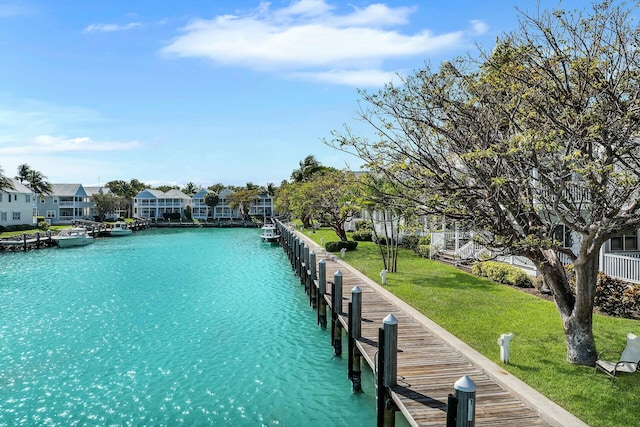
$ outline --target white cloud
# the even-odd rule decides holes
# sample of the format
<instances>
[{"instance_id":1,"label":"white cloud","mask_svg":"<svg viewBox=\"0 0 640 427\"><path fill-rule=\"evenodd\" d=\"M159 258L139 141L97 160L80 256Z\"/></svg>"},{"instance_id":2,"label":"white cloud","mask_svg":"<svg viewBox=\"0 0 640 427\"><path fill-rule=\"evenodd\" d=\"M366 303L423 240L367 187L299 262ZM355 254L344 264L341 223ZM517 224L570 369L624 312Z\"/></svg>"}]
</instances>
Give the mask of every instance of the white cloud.
<instances>
[{"instance_id":1,"label":"white cloud","mask_svg":"<svg viewBox=\"0 0 640 427\"><path fill-rule=\"evenodd\" d=\"M130 150L140 148L141 144L137 141L130 141L126 142L116 141L95 141L88 137L69 138L65 137L46 135L40 135L21 143L0 145L0 155L13 155L36 154L70 152L92 152L115 151Z\"/></svg>"},{"instance_id":2,"label":"white cloud","mask_svg":"<svg viewBox=\"0 0 640 427\"><path fill-rule=\"evenodd\" d=\"M142 25L138 22L132 22L124 25L114 24L91 24L84 28L83 32L87 33L94 32L110 32L125 31L133 29Z\"/></svg>"},{"instance_id":3,"label":"white cloud","mask_svg":"<svg viewBox=\"0 0 640 427\"><path fill-rule=\"evenodd\" d=\"M438 34L423 30L408 34L400 32L400 26L408 23L410 15L417 10L411 7L392 7L379 3L362 8L353 7L349 13L338 14L326 0L299 0L291 3L288 7L272 10L270 3L262 3L254 11L243 14L217 16L211 20L195 19L182 29L182 34L162 49L162 53L182 57L197 57L209 59L220 65L245 67L253 69L268 70L298 77L306 75L311 79L342 84L357 86L371 84L374 72L378 77L395 72L384 69L385 61L418 58L424 59L428 54L462 46L470 35L478 34L487 30L486 24L479 21L472 21L470 29Z\"/></svg>"}]
</instances>

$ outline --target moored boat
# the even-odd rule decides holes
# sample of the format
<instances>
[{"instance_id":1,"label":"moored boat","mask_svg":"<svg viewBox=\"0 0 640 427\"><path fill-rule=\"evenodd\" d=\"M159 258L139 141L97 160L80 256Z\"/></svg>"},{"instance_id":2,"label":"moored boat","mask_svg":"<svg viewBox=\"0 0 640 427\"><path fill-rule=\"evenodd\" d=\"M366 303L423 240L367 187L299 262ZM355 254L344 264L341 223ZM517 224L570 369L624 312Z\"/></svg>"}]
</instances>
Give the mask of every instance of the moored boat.
<instances>
[{"instance_id":1,"label":"moored boat","mask_svg":"<svg viewBox=\"0 0 640 427\"><path fill-rule=\"evenodd\" d=\"M260 236L265 242L275 242L280 238L280 234L279 234L277 229L274 224L270 223L266 223L261 227L262 233Z\"/></svg>"},{"instance_id":2,"label":"moored boat","mask_svg":"<svg viewBox=\"0 0 640 427\"><path fill-rule=\"evenodd\" d=\"M81 246L89 244L94 242L94 238L90 236L85 228L73 227L69 227L61 230L57 235L52 237L59 247L64 247Z\"/></svg>"},{"instance_id":3,"label":"moored boat","mask_svg":"<svg viewBox=\"0 0 640 427\"><path fill-rule=\"evenodd\" d=\"M123 221L118 221L113 224L111 229L109 231L109 235L114 237L118 236L122 236L131 235L133 231L129 228L128 227L127 223Z\"/></svg>"}]
</instances>

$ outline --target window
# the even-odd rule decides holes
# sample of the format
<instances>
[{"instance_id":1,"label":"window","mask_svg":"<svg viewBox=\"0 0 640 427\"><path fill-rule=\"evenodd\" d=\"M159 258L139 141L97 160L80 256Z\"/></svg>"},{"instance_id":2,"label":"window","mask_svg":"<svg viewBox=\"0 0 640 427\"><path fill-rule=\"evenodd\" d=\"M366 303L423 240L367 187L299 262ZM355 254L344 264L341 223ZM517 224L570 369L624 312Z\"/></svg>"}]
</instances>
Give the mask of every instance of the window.
<instances>
[{"instance_id":1,"label":"window","mask_svg":"<svg viewBox=\"0 0 640 427\"><path fill-rule=\"evenodd\" d=\"M0 222L7 222L7 217L8 219L7 213L8 212L0 212Z\"/></svg>"},{"instance_id":2,"label":"window","mask_svg":"<svg viewBox=\"0 0 640 427\"><path fill-rule=\"evenodd\" d=\"M637 234L632 234L628 235L624 235L615 237L610 239L610 251L633 251L638 250L638 241Z\"/></svg>"},{"instance_id":3,"label":"window","mask_svg":"<svg viewBox=\"0 0 640 427\"><path fill-rule=\"evenodd\" d=\"M46 218L55 218L56 216L56 212L53 210L47 210L46 214Z\"/></svg>"},{"instance_id":4,"label":"window","mask_svg":"<svg viewBox=\"0 0 640 427\"><path fill-rule=\"evenodd\" d=\"M571 248L573 245L573 237L571 231L562 224L556 226L554 230L553 237L554 241L560 242L563 248Z\"/></svg>"},{"instance_id":5,"label":"window","mask_svg":"<svg viewBox=\"0 0 640 427\"><path fill-rule=\"evenodd\" d=\"M31 201L31 195L25 195L25 201L26 203L30 203Z\"/></svg>"},{"instance_id":6,"label":"window","mask_svg":"<svg viewBox=\"0 0 640 427\"><path fill-rule=\"evenodd\" d=\"M1 193L0 195L0 202L2 202L2 198L3 196Z\"/></svg>"},{"instance_id":7,"label":"window","mask_svg":"<svg viewBox=\"0 0 640 427\"><path fill-rule=\"evenodd\" d=\"M21 217L21 212L13 212L12 215L12 219L15 221L20 221Z\"/></svg>"}]
</instances>

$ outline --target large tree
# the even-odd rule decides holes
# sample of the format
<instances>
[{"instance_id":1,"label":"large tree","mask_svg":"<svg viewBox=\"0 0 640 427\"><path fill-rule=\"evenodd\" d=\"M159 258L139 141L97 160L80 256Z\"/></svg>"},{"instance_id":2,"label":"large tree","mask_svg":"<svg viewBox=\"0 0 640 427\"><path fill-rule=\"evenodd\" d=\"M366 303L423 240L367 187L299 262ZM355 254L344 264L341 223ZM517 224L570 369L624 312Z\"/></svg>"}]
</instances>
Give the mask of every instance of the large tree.
<instances>
[{"instance_id":1,"label":"large tree","mask_svg":"<svg viewBox=\"0 0 640 427\"><path fill-rule=\"evenodd\" d=\"M379 140L372 142L345 132L336 135L335 144L343 149L354 150L375 171L382 174L428 212L444 214L481 231L482 242L493 249L527 257L538 267L553 294L565 331L568 362L592 366L597 356L592 329L592 318L600 247L619 232L640 227L640 32L624 3L602 2L589 11L544 11L532 16L520 12L520 29L500 37L494 50L474 60L460 59L445 64L435 71L428 66L405 79L401 86L388 85L378 93L362 93L365 104L361 116L378 130ZM580 237L574 248L568 248L553 236L560 225ZM574 264L575 288L571 288L561 261L563 256Z\"/></svg>"},{"instance_id":2,"label":"large tree","mask_svg":"<svg viewBox=\"0 0 640 427\"><path fill-rule=\"evenodd\" d=\"M357 179L353 173L335 170L330 170L322 174L317 175L307 182L291 184L288 194L290 211L298 218L302 217L313 218L332 228L341 241L347 241L347 235L345 229L345 224L352 219L361 211L357 203Z\"/></svg>"},{"instance_id":3,"label":"large tree","mask_svg":"<svg viewBox=\"0 0 640 427\"><path fill-rule=\"evenodd\" d=\"M30 168L26 177L27 185L34 193L39 194L51 194L52 189L51 184L47 181L47 177L39 171Z\"/></svg>"},{"instance_id":4,"label":"large tree","mask_svg":"<svg viewBox=\"0 0 640 427\"><path fill-rule=\"evenodd\" d=\"M128 201L125 197L114 194L108 193L110 194L93 194L92 199L95 204L96 209L99 219L103 221L107 214L111 214L115 213L121 209L127 207Z\"/></svg>"}]
</instances>

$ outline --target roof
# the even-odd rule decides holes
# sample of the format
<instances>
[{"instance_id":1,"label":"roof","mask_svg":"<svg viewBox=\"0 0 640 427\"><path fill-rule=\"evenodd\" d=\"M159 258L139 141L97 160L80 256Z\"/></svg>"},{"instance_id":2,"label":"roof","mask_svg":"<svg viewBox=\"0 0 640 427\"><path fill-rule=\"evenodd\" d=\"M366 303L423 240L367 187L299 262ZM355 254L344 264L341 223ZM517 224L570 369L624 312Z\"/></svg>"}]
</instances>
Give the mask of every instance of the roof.
<instances>
[{"instance_id":1,"label":"roof","mask_svg":"<svg viewBox=\"0 0 640 427\"><path fill-rule=\"evenodd\" d=\"M51 190L51 195L58 196L82 196L86 197L88 195L81 184L51 184L52 192Z\"/></svg>"},{"instance_id":2,"label":"roof","mask_svg":"<svg viewBox=\"0 0 640 427\"><path fill-rule=\"evenodd\" d=\"M88 196L92 196L95 194L112 194L112 192L110 188L101 186L84 186L83 188Z\"/></svg>"},{"instance_id":3,"label":"roof","mask_svg":"<svg viewBox=\"0 0 640 427\"><path fill-rule=\"evenodd\" d=\"M192 197L188 196L179 190L173 189L170 190L166 192L167 193L162 194L161 198L170 199L189 199L189 201Z\"/></svg>"},{"instance_id":4,"label":"roof","mask_svg":"<svg viewBox=\"0 0 640 427\"><path fill-rule=\"evenodd\" d=\"M159 190L145 189L141 191L134 197L137 199L155 199L160 198L163 194L163 192Z\"/></svg>"},{"instance_id":5,"label":"roof","mask_svg":"<svg viewBox=\"0 0 640 427\"><path fill-rule=\"evenodd\" d=\"M11 178L9 178L13 186L13 188L4 188L1 192L8 193L24 193L29 194L33 193L33 191L19 181L15 179Z\"/></svg>"}]
</instances>

